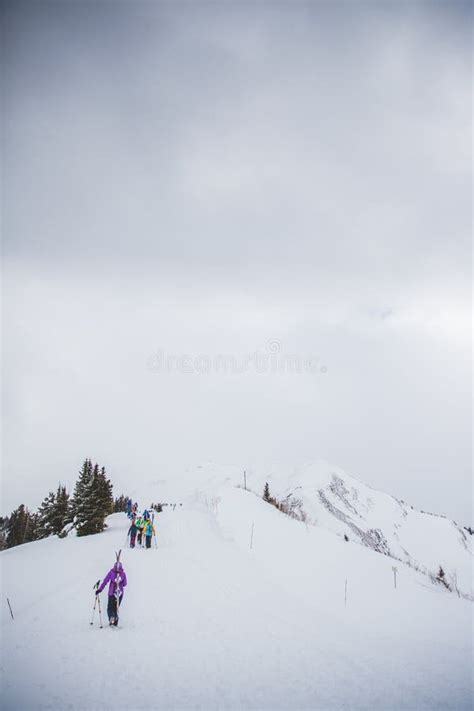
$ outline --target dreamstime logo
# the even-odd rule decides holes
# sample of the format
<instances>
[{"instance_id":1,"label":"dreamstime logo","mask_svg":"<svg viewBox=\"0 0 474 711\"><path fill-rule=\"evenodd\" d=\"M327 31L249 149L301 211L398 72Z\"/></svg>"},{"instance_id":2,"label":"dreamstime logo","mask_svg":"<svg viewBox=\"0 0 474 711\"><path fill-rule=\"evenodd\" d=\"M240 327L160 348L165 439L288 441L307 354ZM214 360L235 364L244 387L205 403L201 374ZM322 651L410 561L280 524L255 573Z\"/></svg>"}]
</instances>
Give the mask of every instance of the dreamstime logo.
<instances>
[{"instance_id":1,"label":"dreamstime logo","mask_svg":"<svg viewBox=\"0 0 474 711\"><path fill-rule=\"evenodd\" d=\"M232 354L199 354L195 356L188 354L173 355L165 353L162 348L148 358L147 363L148 370L154 373L163 374L177 373L182 374L243 374L249 373L264 374L323 374L327 372L327 367L321 364L319 356L283 353L280 339L271 339L266 342L265 350L259 350L239 356Z\"/></svg>"}]
</instances>

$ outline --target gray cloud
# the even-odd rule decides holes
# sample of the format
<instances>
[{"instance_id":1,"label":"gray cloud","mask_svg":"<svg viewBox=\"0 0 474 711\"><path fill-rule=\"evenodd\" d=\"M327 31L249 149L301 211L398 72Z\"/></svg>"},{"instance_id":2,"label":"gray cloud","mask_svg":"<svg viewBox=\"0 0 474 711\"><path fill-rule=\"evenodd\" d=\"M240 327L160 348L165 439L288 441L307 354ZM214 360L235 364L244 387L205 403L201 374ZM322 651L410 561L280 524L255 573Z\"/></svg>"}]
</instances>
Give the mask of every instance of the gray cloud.
<instances>
[{"instance_id":1,"label":"gray cloud","mask_svg":"<svg viewBox=\"0 0 474 711\"><path fill-rule=\"evenodd\" d=\"M3 8L4 318L5 436L4 491L7 508L31 493L36 498L88 454L110 463L119 479L205 457L243 462L256 459L327 457L380 487L466 520L470 515L469 359L471 174L470 135L471 110L470 7L466 4L326 4L6 3ZM145 367L147 357L161 346L171 353L244 353L261 347L274 336L290 351L316 352L329 366L326 379L273 376L235 379L154 377Z\"/></svg>"}]
</instances>

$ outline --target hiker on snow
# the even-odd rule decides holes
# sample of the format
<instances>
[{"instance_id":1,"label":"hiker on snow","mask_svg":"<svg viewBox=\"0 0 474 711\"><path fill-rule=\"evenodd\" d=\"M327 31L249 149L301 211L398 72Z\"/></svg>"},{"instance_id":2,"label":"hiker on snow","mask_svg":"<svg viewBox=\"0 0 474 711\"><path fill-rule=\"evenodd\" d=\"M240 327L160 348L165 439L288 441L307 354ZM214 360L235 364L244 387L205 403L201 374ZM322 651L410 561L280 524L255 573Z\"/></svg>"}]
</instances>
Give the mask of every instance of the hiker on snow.
<instances>
[{"instance_id":1,"label":"hiker on snow","mask_svg":"<svg viewBox=\"0 0 474 711\"><path fill-rule=\"evenodd\" d=\"M142 539L143 531L145 523L142 517L138 517L135 523L138 530L138 545L141 546L142 544Z\"/></svg>"},{"instance_id":2,"label":"hiker on snow","mask_svg":"<svg viewBox=\"0 0 474 711\"><path fill-rule=\"evenodd\" d=\"M130 527L127 536L130 536L130 548L134 548L135 547L136 537L139 529L137 527L135 518L132 518L131 526Z\"/></svg>"},{"instance_id":3,"label":"hiker on snow","mask_svg":"<svg viewBox=\"0 0 474 711\"><path fill-rule=\"evenodd\" d=\"M118 607L121 603L123 596L124 588L127 584L127 577L121 562L117 562L109 571L96 592L96 596L101 593L107 583L109 583L108 596L108 602L107 611L110 625L118 626ZM117 599L116 595L117 591L118 586L118 606L117 605Z\"/></svg>"},{"instance_id":4,"label":"hiker on snow","mask_svg":"<svg viewBox=\"0 0 474 711\"><path fill-rule=\"evenodd\" d=\"M152 537L155 533L155 529L153 524L149 519L146 523L144 531L145 535L146 548L148 549L152 547L151 546Z\"/></svg>"}]
</instances>

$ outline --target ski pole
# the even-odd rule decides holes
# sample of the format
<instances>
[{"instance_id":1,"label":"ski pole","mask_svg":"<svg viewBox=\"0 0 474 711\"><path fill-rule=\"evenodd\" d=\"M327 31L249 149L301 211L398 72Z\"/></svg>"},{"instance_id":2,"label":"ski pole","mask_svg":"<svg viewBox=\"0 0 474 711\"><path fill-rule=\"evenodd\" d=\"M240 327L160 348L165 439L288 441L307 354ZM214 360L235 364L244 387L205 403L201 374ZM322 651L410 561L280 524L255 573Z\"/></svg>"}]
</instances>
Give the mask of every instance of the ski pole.
<instances>
[{"instance_id":1,"label":"ski pole","mask_svg":"<svg viewBox=\"0 0 474 711\"><path fill-rule=\"evenodd\" d=\"M103 627L101 611L101 604L99 595L97 595L97 599L98 603L99 614L100 628L102 629Z\"/></svg>"},{"instance_id":2,"label":"ski pole","mask_svg":"<svg viewBox=\"0 0 474 711\"><path fill-rule=\"evenodd\" d=\"M91 620L90 625L93 625L95 613L95 611L97 604L98 599L98 595L95 595L94 605L93 607ZM93 585L93 590L97 590L97 587L98 589L100 583L100 579ZM100 602L99 600L99 604L100 606Z\"/></svg>"},{"instance_id":3,"label":"ski pole","mask_svg":"<svg viewBox=\"0 0 474 711\"><path fill-rule=\"evenodd\" d=\"M155 533L153 534L155 543L155 548L158 548L157 543L156 535Z\"/></svg>"}]
</instances>

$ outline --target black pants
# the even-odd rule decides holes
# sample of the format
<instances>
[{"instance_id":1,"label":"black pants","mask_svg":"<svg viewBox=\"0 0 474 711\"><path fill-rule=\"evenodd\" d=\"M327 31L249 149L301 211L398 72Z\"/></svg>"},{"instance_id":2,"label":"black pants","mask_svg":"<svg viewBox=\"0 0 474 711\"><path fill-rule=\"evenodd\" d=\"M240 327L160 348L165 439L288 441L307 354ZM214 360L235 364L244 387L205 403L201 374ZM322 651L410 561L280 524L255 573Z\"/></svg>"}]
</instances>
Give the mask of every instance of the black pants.
<instances>
[{"instance_id":1,"label":"black pants","mask_svg":"<svg viewBox=\"0 0 474 711\"><path fill-rule=\"evenodd\" d=\"M146 547L147 549L151 548L151 536L147 536L145 537L146 543Z\"/></svg>"},{"instance_id":2,"label":"black pants","mask_svg":"<svg viewBox=\"0 0 474 711\"><path fill-rule=\"evenodd\" d=\"M118 619L117 603L117 599L114 594L107 597L108 598L107 615L108 613L109 620L117 618ZM123 595L120 595L119 600L119 607L122 600Z\"/></svg>"}]
</instances>

